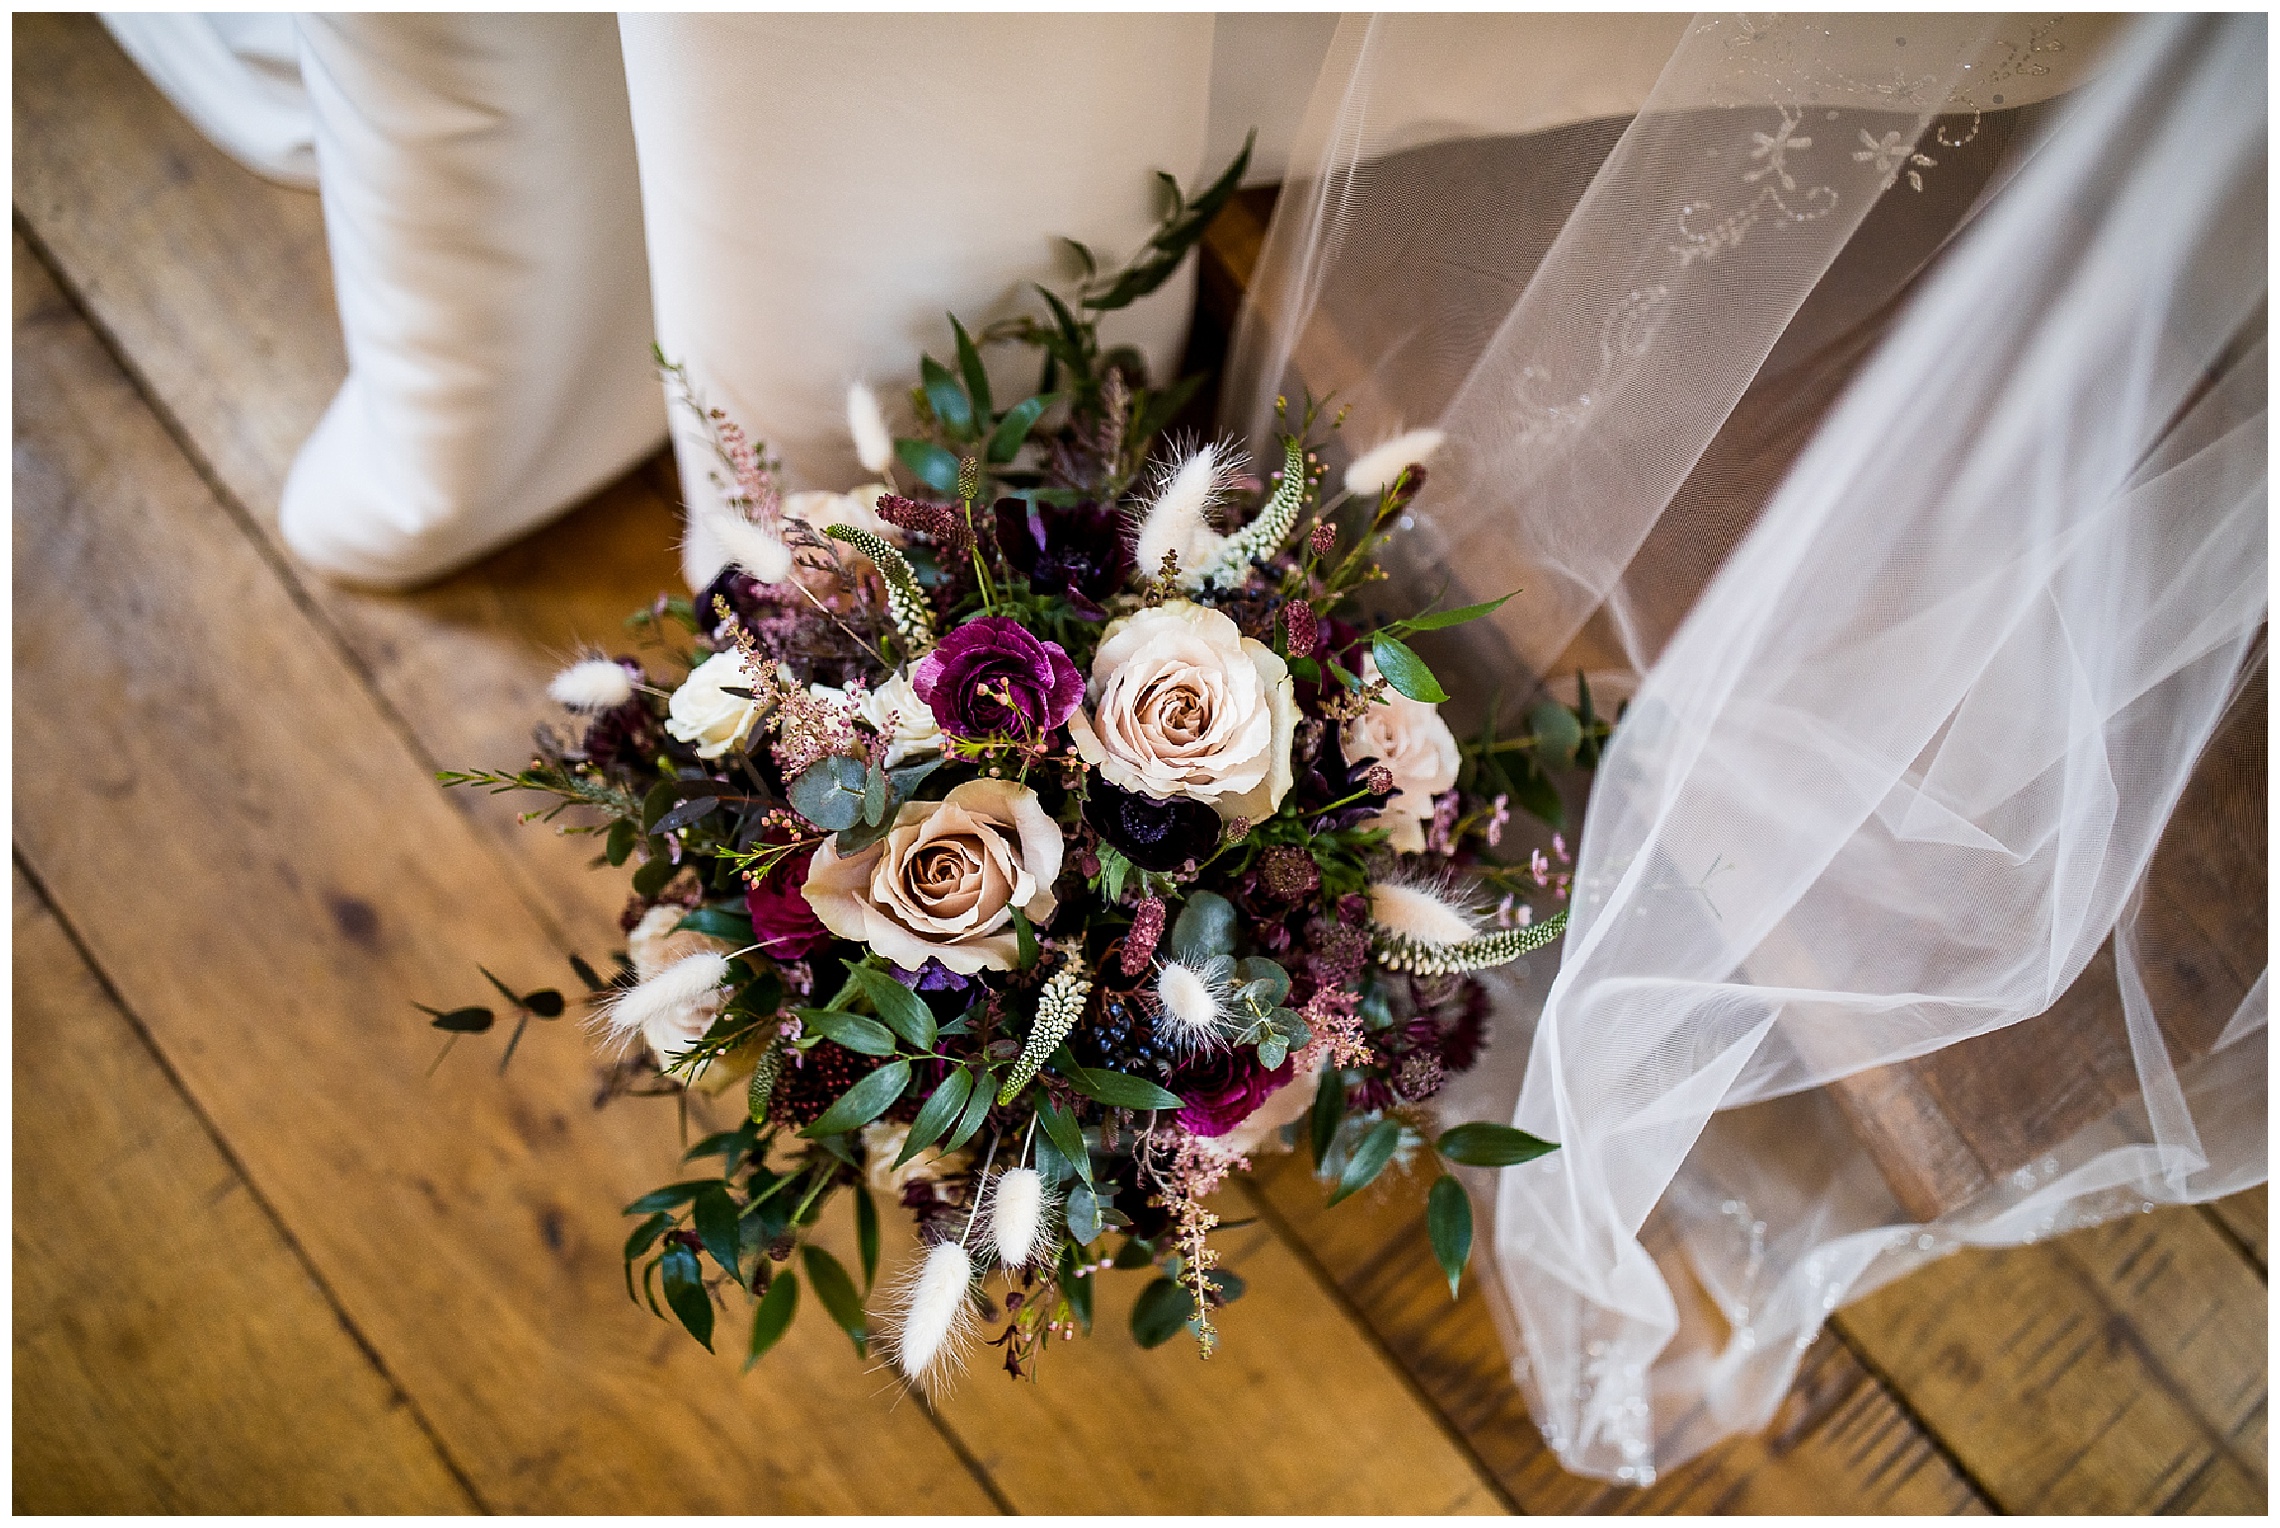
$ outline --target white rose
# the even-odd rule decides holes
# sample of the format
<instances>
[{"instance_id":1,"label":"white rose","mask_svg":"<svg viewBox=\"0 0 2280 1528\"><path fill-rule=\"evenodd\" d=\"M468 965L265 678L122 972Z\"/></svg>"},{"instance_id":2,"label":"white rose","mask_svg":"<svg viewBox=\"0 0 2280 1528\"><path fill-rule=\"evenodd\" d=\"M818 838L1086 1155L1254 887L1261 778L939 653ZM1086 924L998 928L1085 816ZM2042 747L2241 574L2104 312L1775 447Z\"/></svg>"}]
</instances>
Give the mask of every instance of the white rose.
<instances>
[{"instance_id":1,"label":"white rose","mask_svg":"<svg viewBox=\"0 0 2280 1528\"><path fill-rule=\"evenodd\" d=\"M679 741L694 744L699 758L717 758L742 741L757 717L760 708L751 700L725 693L726 687L751 688L751 681L738 654L734 649L714 654L695 669L669 699L666 730Z\"/></svg>"},{"instance_id":2,"label":"white rose","mask_svg":"<svg viewBox=\"0 0 2280 1528\"><path fill-rule=\"evenodd\" d=\"M1240 816L1256 822L1274 814L1292 784L1291 745L1297 716L1292 684L1285 662L1262 643L1243 636L1233 620L1218 610L1185 602L1173 602L1109 623L1092 664L1091 706L1072 715L1068 724L1073 744L1112 786L1161 799L1186 797L1208 803L1224 817Z\"/></svg>"},{"instance_id":3,"label":"white rose","mask_svg":"<svg viewBox=\"0 0 2280 1528\"><path fill-rule=\"evenodd\" d=\"M915 756L940 754L943 749L942 736L931 708L919 699L905 672L897 671L881 684L866 693L859 706L860 713L874 730L891 739L884 763L890 769Z\"/></svg>"},{"instance_id":4,"label":"white rose","mask_svg":"<svg viewBox=\"0 0 2280 1528\"><path fill-rule=\"evenodd\" d=\"M1374 825L1390 828L1389 846L1398 852L1415 853L1425 850L1424 824L1434 815L1433 797L1448 790L1456 782L1460 759L1458 744L1434 705L1416 701L1389 689L1382 700L1342 727L1341 742L1349 763L1371 756L1391 772L1397 789ZM1365 653L1360 676L1366 684L1379 676L1374 659Z\"/></svg>"},{"instance_id":5,"label":"white rose","mask_svg":"<svg viewBox=\"0 0 2280 1528\"><path fill-rule=\"evenodd\" d=\"M1017 907L1037 926L1050 919L1057 905L1051 887L1060 872L1064 848L1060 830L1030 789L1011 782L984 778L958 785L941 801L905 802L885 838L844 858L829 838L816 849L803 892L821 922L835 934L866 944L906 970L918 970L930 956L958 975L1013 968L1020 943L1011 916Z\"/></svg>"}]
</instances>

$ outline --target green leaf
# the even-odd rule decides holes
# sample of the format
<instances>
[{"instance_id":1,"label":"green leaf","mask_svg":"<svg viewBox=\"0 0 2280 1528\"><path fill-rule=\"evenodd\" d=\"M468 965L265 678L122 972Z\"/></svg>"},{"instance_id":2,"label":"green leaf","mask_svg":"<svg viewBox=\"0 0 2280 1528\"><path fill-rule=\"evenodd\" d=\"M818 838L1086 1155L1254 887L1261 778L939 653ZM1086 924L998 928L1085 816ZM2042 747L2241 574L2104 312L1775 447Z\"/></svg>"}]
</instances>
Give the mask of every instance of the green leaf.
<instances>
[{"instance_id":1,"label":"green leaf","mask_svg":"<svg viewBox=\"0 0 2280 1528\"><path fill-rule=\"evenodd\" d=\"M682 1159L684 1164L702 1157L711 1155L726 1156L737 1150L744 1139L744 1128L740 1128L718 1132L704 1138L685 1152Z\"/></svg>"},{"instance_id":2,"label":"green leaf","mask_svg":"<svg viewBox=\"0 0 2280 1528\"><path fill-rule=\"evenodd\" d=\"M732 905L706 905L690 910L675 926L675 931L689 931L731 941L739 947L752 943L754 935L753 925L744 903L740 901Z\"/></svg>"},{"instance_id":3,"label":"green leaf","mask_svg":"<svg viewBox=\"0 0 2280 1528\"><path fill-rule=\"evenodd\" d=\"M1127 1237L1112 1261L1117 1270L1129 1271L1150 1266L1153 1259L1147 1244L1136 1237Z\"/></svg>"},{"instance_id":4,"label":"green leaf","mask_svg":"<svg viewBox=\"0 0 2280 1528\"><path fill-rule=\"evenodd\" d=\"M1103 295L1085 298L1084 306L1097 312L1121 308L1154 290L1172 275L1185 255L1200 240L1206 228L1239 187L1251 153L1253 138L1247 138L1244 148L1210 187L1185 204L1175 203L1173 213L1153 237L1147 249L1124 269Z\"/></svg>"},{"instance_id":5,"label":"green leaf","mask_svg":"<svg viewBox=\"0 0 2280 1528\"><path fill-rule=\"evenodd\" d=\"M1430 669L1418 655L1397 638L1381 632L1372 639L1372 653L1380 673L1396 691L1415 701L1437 704L1449 699Z\"/></svg>"},{"instance_id":6,"label":"green leaf","mask_svg":"<svg viewBox=\"0 0 2280 1528\"><path fill-rule=\"evenodd\" d=\"M1473 1218L1469 1197L1455 1177L1445 1173L1436 1180L1428 1194L1427 1221L1429 1237L1437 1260L1448 1278L1452 1299L1457 1297L1462 1272L1468 1259L1473 1235Z\"/></svg>"},{"instance_id":7,"label":"green leaf","mask_svg":"<svg viewBox=\"0 0 2280 1528\"><path fill-rule=\"evenodd\" d=\"M977 418L986 422L995 412L986 372L977 348L955 315L947 315L955 333L958 364L966 389L972 400Z\"/></svg>"},{"instance_id":8,"label":"green leaf","mask_svg":"<svg viewBox=\"0 0 2280 1528\"><path fill-rule=\"evenodd\" d=\"M1092 1182L1089 1154L1085 1147L1080 1129L1073 1115L1062 1109L1040 1093L1037 1113L1040 1124L1058 1152L1088 1185Z\"/></svg>"},{"instance_id":9,"label":"green leaf","mask_svg":"<svg viewBox=\"0 0 2280 1528\"><path fill-rule=\"evenodd\" d=\"M831 832L852 827L860 820L865 798L866 767L861 761L843 756L831 756L820 761L788 784L787 796L794 809L817 826Z\"/></svg>"},{"instance_id":10,"label":"green leaf","mask_svg":"<svg viewBox=\"0 0 2280 1528\"><path fill-rule=\"evenodd\" d=\"M1410 632L1438 630L1466 623L1493 613L1518 592L1497 599L1469 605L1447 611L1423 614L1395 623L1399 627Z\"/></svg>"},{"instance_id":11,"label":"green leaf","mask_svg":"<svg viewBox=\"0 0 2280 1528\"><path fill-rule=\"evenodd\" d=\"M638 829L630 819L621 818L611 824L605 843L605 857L612 867L622 867L630 856L638 835Z\"/></svg>"},{"instance_id":12,"label":"green leaf","mask_svg":"<svg viewBox=\"0 0 2280 1528\"><path fill-rule=\"evenodd\" d=\"M861 810L861 819L864 824L882 828L889 800L889 788L886 773L874 763L865 773Z\"/></svg>"},{"instance_id":13,"label":"green leaf","mask_svg":"<svg viewBox=\"0 0 2280 1528\"><path fill-rule=\"evenodd\" d=\"M741 1285L743 1281L738 1258L739 1209L724 1185L716 1185L699 1194L693 1205L693 1228L714 1260Z\"/></svg>"},{"instance_id":14,"label":"green leaf","mask_svg":"<svg viewBox=\"0 0 2280 1528\"><path fill-rule=\"evenodd\" d=\"M899 802L913 799L920 785L946 761L938 757L888 771L888 782L894 799Z\"/></svg>"},{"instance_id":15,"label":"green leaf","mask_svg":"<svg viewBox=\"0 0 2280 1528\"><path fill-rule=\"evenodd\" d=\"M875 1119L898 1100L909 1084L911 1073L909 1062L898 1059L890 1062L860 1079L799 1134L810 1139L851 1131Z\"/></svg>"},{"instance_id":16,"label":"green leaf","mask_svg":"<svg viewBox=\"0 0 2280 1528\"><path fill-rule=\"evenodd\" d=\"M646 897L655 895L672 877L678 867L672 862L661 840L651 839L649 843L650 856L635 872L631 880L631 886L635 894Z\"/></svg>"},{"instance_id":17,"label":"green leaf","mask_svg":"<svg viewBox=\"0 0 2280 1528\"><path fill-rule=\"evenodd\" d=\"M880 1252L880 1223L876 1203L867 1185L859 1182L854 1187L854 1213L859 1257L863 1269L865 1294L873 1288Z\"/></svg>"},{"instance_id":18,"label":"green leaf","mask_svg":"<svg viewBox=\"0 0 2280 1528\"><path fill-rule=\"evenodd\" d=\"M1503 1167L1528 1162L1556 1150L1557 1145L1512 1127L1488 1122L1472 1122L1444 1131L1434 1143L1435 1150L1447 1160L1478 1167Z\"/></svg>"},{"instance_id":19,"label":"green leaf","mask_svg":"<svg viewBox=\"0 0 2280 1528\"><path fill-rule=\"evenodd\" d=\"M1255 956L1245 958L1237 963L1236 980L1247 988L1250 999L1269 1009L1282 1003L1290 991L1290 978L1282 966L1270 959Z\"/></svg>"},{"instance_id":20,"label":"green leaf","mask_svg":"<svg viewBox=\"0 0 2280 1528\"><path fill-rule=\"evenodd\" d=\"M949 1072L928 1098L908 1132L902 1149L893 1165L898 1169L940 1138L962 1115L969 1100L972 1081L971 1074L962 1067Z\"/></svg>"},{"instance_id":21,"label":"green leaf","mask_svg":"<svg viewBox=\"0 0 2280 1528\"><path fill-rule=\"evenodd\" d=\"M1089 1335L1093 1325L1095 1288L1098 1280L1091 1272L1079 1277L1076 1269L1078 1261L1075 1244L1064 1242L1058 1262L1059 1286L1084 1331Z\"/></svg>"},{"instance_id":22,"label":"green leaf","mask_svg":"<svg viewBox=\"0 0 2280 1528\"><path fill-rule=\"evenodd\" d=\"M1235 945L1236 911L1225 898L1213 892L1199 891L1189 896L1173 926L1168 947L1175 959L1189 965L1199 965L1210 958L1231 954Z\"/></svg>"},{"instance_id":23,"label":"green leaf","mask_svg":"<svg viewBox=\"0 0 2280 1528\"><path fill-rule=\"evenodd\" d=\"M1369 1130L1355 1148L1337 1186L1326 1203L1334 1205L1366 1186L1376 1178L1393 1155L1400 1139L1401 1127L1397 1120L1383 1118Z\"/></svg>"},{"instance_id":24,"label":"green leaf","mask_svg":"<svg viewBox=\"0 0 2280 1528\"><path fill-rule=\"evenodd\" d=\"M440 1010L421 1004L414 1004L432 1017L431 1027L453 1033L486 1033L495 1023L495 1015L490 1008L478 1005L465 1006L446 1011Z\"/></svg>"},{"instance_id":25,"label":"green leaf","mask_svg":"<svg viewBox=\"0 0 2280 1528\"><path fill-rule=\"evenodd\" d=\"M942 495L955 495L958 486L959 458L942 447L920 440L898 438L895 442L896 453L910 470L927 486Z\"/></svg>"},{"instance_id":26,"label":"green leaf","mask_svg":"<svg viewBox=\"0 0 2280 1528\"><path fill-rule=\"evenodd\" d=\"M1101 866L1101 893L1105 902L1112 906L1120 901L1125 882L1133 867L1131 861L1113 846L1104 841L1098 845L1098 855Z\"/></svg>"},{"instance_id":27,"label":"green leaf","mask_svg":"<svg viewBox=\"0 0 2280 1528\"><path fill-rule=\"evenodd\" d=\"M833 1009L798 1009L798 1013L804 1028L859 1054L885 1056L893 1054L896 1048L895 1036L882 1025L862 1016Z\"/></svg>"},{"instance_id":28,"label":"green leaf","mask_svg":"<svg viewBox=\"0 0 2280 1528\"><path fill-rule=\"evenodd\" d=\"M798 1296L798 1279L788 1268L774 1274L755 1310L748 1355L744 1367L747 1372L784 1335L796 1312Z\"/></svg>"},{"instance_id":29,"label":"green leaf","mask_svg":"<svg viewBox=\"0 0 2280 1528\"><path fill-rule=\"evenodd\" d=\"M1286 659L1289 670L1300 681L1314 685L1320 685L1323 681L1323 674L1320 664L1312 657L1295 657Z\"/></svg>"},{"instance_id":30,"label":"green leaf","mask_svg":"<svg viewBox=\"0 0 2280 1528\"><path fill-rule=\"evenodd\" d=\"M1159 1277L1146 1287L1134 1304L1130 1320L1132 1335L1143 1348L1155 1348L1170 1340L1196 1315L1193 1297L1185 1286L1171 1279Z\"/></svg>"},{"instance_id":31,"label":"green leaf","mask_svg":"<svg viewBox=\"0 0 2280 1528\"><path fill-rule=\"evenodd\" d=\"M1183 1100L1159 1086L1138 1077L1112 1070L1077 1067L1059 1068L1078 1091L1109 1106L1134 1110L1173 1110L1183 1107Z\"/></svg>"},{"instance_id":32,"label":"green leaf","mask_svg":"<svg viewBox=\"0 0 2280 1528\"><path fill-rule=\"evenodd\" d=\"M929 405L937 419L954 438L970 439L975 431L974 409L966 393L946 369L929 357L922 356L920 361L922 385Z\"/></svg>"},{"instance_id":33,"label":"green leaf","mask_svg":"<svg viewBox=\"0 0 2280 1528\"><path fill-rule=\"evenodd\" d=\"M986 1069L970 1068L970 1097L956 1127L944 1144L945 1152L957 1150L976 1134L985 1122L993 1102L994 1088L990 1083Z\"/></svg>"},{"instance_id":34,"label":"green leaf","mask_svg":"<svg viewBox=\"0 0 2280 1528\"><path fill-rule=\"evenodd\" d=\"M1041 394L1026 399L1009 409L993 431L987 447L987 459L995 465L1013 461L1032 428L1053 400L1050 396Z\"/></svg>"},{"instance_id":35,"label":"green leaf","mask_svg":"<svg viewBox=\"0 0 2280 1528\"><path fill-rule=\"evenodd\" d=\"M867 1321L860 1297L846 1271L829 1252L811 1244L802 1248L803 1258L810 1283L832 1319L853 1341L859 1357L865 1355L868 1335Z\"/></svg>"},{"instance_id":36,"label":"green leaf","mask_svg":"<svg viewBox=\"0 0 2280 1528\"><path fill-rule=\"evenodd\" d=\"M717 796L709 794L680 802L656 821L651 830L660 836L692 825L719 809L720 801Z\"/></svg>"},{"instance_id":37,"label":"green leaf","mask_svg":"<svg viewBox=\"0 0 2280 1528\"><path fill-rule=\"evenodd\" d=\"M1315 1167L1319 1172L1327 1158L1346 1109L1346 1089L1342 1071L1337 1066L1324 1066L1309 1118L1310 1143Z\"/></svg>"},{"instance_id":38,"label":"green leaf","mask_svg":"<svg viewBox=\"0 0 2280 1528\"><path fill-rule=\"evenodd\" d=\"M662 781L648 792L644 799L641 811L641 825L644 833L654 833L657 821L672 808L680 797L674 781Z\"/></svg>"},{"instance_id":39,"label":"green leaf","mask_svg":"<svg viewBox=\"0 0 2280 1528\"><path fill-rule=\"evenodd\" d=\"M937 1024L926 1003L910 988L879 970L857 966L851 968L851 974L883 1023L916 1051L932 1050Z\"/></svg>"},{"instance_id":40,"label":"green leaf","mask_svg":"<svg viewBox=\"0 0 2280 1528\"><path fill-rule=\"evenodd\" d=\"M706 1189L719 1185L722 1180L712 1178L701 1180L687 1180L651 1191L627 1205L621 1213L645 1215L655 1211L674 1209L693 1200Z\"/></svg>"},{"instance_id":41,"label":"green leaf","mask_svg":"<svg viewBox=\"0 0 2280 1528\"><path fill-rule=\"evenodd\" d=\"M1556 787L1545 772L1524 755L1518 756L1516 766L1507 775L1514 803L1555 829L1564 828L1564 803Z\"/></svg>"},{"instance_id":42,"label":"green leaf","mask_svg":"<svg viewBox=\"0 0 2280 1528\"><path fill-rule=\"evenodd\" d=\"M1259 1066L1270 1072L1281 1066L1288 1052L1288 1043L1278 1034L1271 1034L1259 1042L1255 1048Z\"/></svg>"},{"instance_id":43,"label":"green leaf","mask_svg":"<svg viewBox=\"0 0 2280 1528\"><path fill-rule=\"evenodd\" d=\"M651 1215L633 1230L625 1243L624 1256L630 1280L630 1265L650 1250L674 1222L670 1211L660 1210Z\"/></svg>"},{"instance_id":44,"label":"green leaf","mask_svg":"<svg viewBox=\"0 0 2280 1528\"><path fill-rule=\"evenodd\" d=\"M1068 1194L1065 1204L1065 1225L1072 1242L1078 1245L1089 1245L1101 1232L1100 1206L1095 1190L1088 1186L1080 1185ZM1070 1287L1064 1282L1064 1290Z\"/></svg>"},{"instance_id":45,"label":"green leaf","mask_svg":"<svg viewBox=\"0 0 2280 1528\"><path fill-rule=\"evenodd\" d=\"M1529 716L1529 726L1536 743L1535 753L1539 761L1563 767L1572 766L1583 737L1582 728L1574 713L1555 700L1547 699L1532 709Z\"/></svg>"},{"instance_id":46,"label":"green leaf","mask_svg":"<svg viewBox=\"0 0 2280 1528\"><path fill-rule=\"evenodd\" d=\"M662 1260L662 1279L666 1303L689 1332L710 1351L715 1311L705 1287L698 1257L686 1245L676 1242L668 1247Z\"/></svg>"},{"instance_id":47,"label":"green leaf","mask_svg":"<svg viewBox=\"0 0 2280 1528\"><path fill-rule=\"evenodd\" d=\"M1040 947L1035 935L1034 927L1024 911L1019 907L1013 907L1011 911L1017 934L1017 969L1028 970L1034 966L1040 954Z\"/></svg>"}]
</instances>

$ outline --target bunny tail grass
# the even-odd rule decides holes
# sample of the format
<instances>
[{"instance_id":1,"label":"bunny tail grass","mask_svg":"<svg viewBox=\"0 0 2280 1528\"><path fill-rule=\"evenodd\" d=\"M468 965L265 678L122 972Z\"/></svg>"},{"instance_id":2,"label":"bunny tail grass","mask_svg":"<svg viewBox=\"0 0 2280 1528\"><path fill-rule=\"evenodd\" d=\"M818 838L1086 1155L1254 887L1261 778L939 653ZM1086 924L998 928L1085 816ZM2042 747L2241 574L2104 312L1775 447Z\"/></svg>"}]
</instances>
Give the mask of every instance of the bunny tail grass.
<instances>
[{"instance_id":1,"label":"bunny tail grass","mask_svg":"<svg viewBox=\"0 0 2280 1528\"><path fill-rule=\"evenodd\" d=\"M991 1205L992 1232L1001 1265L1009 1269L1023 1268L1036 1260L1045 1250L1047 1197L1041 1176L1034 1168L1017 1167L1000 1174L994 1182Z\"/></svg>"},{"instance_id":2,"label":"bunny tail grass","mask_svg":"<svg viewBox=\"0 0 2280 1528\"><path fill-rule=\"evenodd\" d=\"M607 710L625 702L634 692L633 678L621 664L607 658L590 658L572 664L559 672L549 684L548 695L558 703L574 711L589 712Z\"/></svg>"},{"instance_id":3,"label":"bunny tail grass","mask_svg":"<svg viewBox=\"0 0 2280 1528\"><path fill-rule=\"evenodd\" d=\"M961 1243L946 1240L932 1247L913 1273L900 1280L890 1296L893 1306L888 1315L895 1364L905 1378L931 1397L942 1392L963 1366L976 1319L968 1290L973 1276L972 1260Z\"/></svg>"}]
</instances>

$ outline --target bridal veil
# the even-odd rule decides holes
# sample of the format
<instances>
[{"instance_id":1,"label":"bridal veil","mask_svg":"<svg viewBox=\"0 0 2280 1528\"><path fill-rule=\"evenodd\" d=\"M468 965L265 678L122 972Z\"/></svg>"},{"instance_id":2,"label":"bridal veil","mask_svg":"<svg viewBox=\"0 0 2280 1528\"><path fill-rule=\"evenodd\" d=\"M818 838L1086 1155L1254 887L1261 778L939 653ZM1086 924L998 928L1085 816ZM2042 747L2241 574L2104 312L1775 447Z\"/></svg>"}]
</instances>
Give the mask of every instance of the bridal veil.
<instances>
[{"instance_id":1,"label":"bridal veil","mask_svg":"<svg viewBox=\"0 0 2280 1528\"><path fill-rule=\"evenodd\" d=\"M2082 22L1950 16L1648 19L1580 76L1520 18L1385 16L1341 25L1291 162L1230 380L1230 422L1262 436L1278 394L1335 395L1355 451L1408 427L1444 431L1402 551L1404 576L1454 603L1522 592L1440 650L1459 671L1526 676L1502 693L1515 718L1536 681L1629 702L1590 792L1564 949L1501 989L1501 1037L1460 1101L1562 1144L1557 1154L1472 1183L1492 1223L1490 1288L1532 1413L1571 1469L1636 1482L1770 1416L1829 1312L1948 1249L2010 1243L2265 1178L2264 625L2266 614L2265 21L2249 16Z\"/></svg>"}]
</instances>

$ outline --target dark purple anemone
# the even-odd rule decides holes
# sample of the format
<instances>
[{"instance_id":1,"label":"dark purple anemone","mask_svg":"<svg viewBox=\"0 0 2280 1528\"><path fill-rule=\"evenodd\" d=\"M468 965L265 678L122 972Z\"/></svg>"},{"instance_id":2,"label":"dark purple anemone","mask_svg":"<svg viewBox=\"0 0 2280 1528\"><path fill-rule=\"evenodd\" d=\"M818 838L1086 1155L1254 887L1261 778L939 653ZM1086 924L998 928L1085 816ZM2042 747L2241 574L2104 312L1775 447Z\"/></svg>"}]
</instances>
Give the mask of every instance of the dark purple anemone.
<instances>
[{"instance_id":1,"label":"dark purple anemone","mask_svg":"<svg viewBox=\"0 0 2280 1528\"><path fill-rule=\"evenodd\" d=\"M1141 869L1161 872L1174 870L1189 859L1203 860L1216 846L1223 827L1218 813L1207 805L1188 799L1161 800L1113 787L1096 773L1086 787L1085 820L1107 841Z\"/></svg>"},{"instance_id":2,"label":"dark purple anemone","mask_svg":"<svg viewBox=\"0 0 2280 1528\"><path fill-rule=\"evenodd\" d=\"M1035 592L1065 597L1084 606L1095 606L1120 586L1131 567L1130 549L1116 511L1088 500L1069 507L1034 503L1007 497L996 502L995 513L999 545L1009 562L1027 578Z\"/></svg>"},{"instance_id":3,"label":"dark purple anemone","mask_svg":"<svg viewBox=\"0 0 2280 1528\"><path fill-rule=\"evenodd\" d=\"M929 706L942 732L965 738L1007 737L1037 740L1067 720L1083 698L1084 685L1073 663L1058 645L1035 636L1011 617L993 616L971 620L946 635L913 669L912 685L919 698Z\"/></svg>"}]
</instances>

